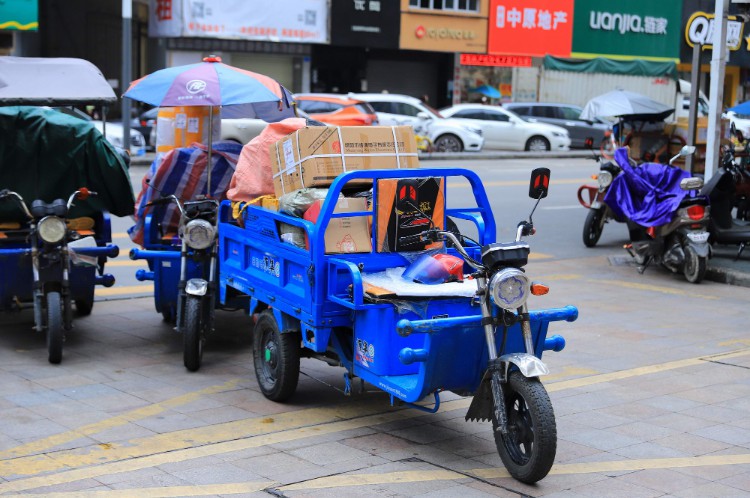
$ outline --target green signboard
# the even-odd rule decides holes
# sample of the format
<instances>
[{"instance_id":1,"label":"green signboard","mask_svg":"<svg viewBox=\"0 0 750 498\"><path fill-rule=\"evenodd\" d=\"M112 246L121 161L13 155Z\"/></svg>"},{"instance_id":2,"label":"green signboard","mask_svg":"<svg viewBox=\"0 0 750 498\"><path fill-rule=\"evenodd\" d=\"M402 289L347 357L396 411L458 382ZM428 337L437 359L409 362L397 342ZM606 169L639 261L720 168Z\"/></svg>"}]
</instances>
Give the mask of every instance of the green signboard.
<instances>
[{"instance_id":1,"label":"green signboard","mask_svg":"<svg viewBox=\"0 0 750 498\"><path fill-rule=\"evenodd\" d=\"M652 0L575 0L572 49L571 57L585 58L600 57L628 59L678 60L681 37L682 2L660 2Z\"/></svg>"},{"instance_id":2,"label":"green signboard","mask_svg":"<svg viewBox=\"0 0 750 498\"><path fill-rule=\"evenodd\" d=\"M38 0L0 0L0 30L13 30L34 31L38 31Z\"/></svg>"}]
</instances>

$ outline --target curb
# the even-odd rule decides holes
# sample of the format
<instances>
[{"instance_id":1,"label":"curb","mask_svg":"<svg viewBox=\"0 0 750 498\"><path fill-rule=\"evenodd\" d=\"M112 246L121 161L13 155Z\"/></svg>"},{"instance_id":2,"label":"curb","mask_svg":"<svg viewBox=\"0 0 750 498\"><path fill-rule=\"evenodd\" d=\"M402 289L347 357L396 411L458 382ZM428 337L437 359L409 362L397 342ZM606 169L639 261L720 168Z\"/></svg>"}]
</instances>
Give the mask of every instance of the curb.
<instances>
[{"instance_id":1,"label":"curb","mask_svg":"<svg viewBox=\"0 0 750 498\"><path fill-rule=\"evenodd\" d=\"M722 267L713 267L709 266L706 272L705 279L715 282L745 287L750 287L750 274L735 270Z\"/></svg>"}]
</instances>

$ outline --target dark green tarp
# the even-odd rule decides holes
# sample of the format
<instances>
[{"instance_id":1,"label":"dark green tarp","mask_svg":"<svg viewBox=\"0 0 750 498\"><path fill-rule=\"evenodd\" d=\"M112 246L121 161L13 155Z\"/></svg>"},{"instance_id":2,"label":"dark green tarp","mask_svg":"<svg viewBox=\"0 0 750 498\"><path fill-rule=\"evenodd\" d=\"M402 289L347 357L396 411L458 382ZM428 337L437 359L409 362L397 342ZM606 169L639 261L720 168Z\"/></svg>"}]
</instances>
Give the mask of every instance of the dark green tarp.
<instances>
[{"instance_id":1,"label":"dark green tarp","mask_svg":"<svg viewBox=\"0 0 750 498\"><path fill-rule=\"evenodd\" d=\"M113 147L90 122L47 108L20 106L0 107L0 189L9 189L21 195L29 206L34 199L41 199L47 202L60 198L67 200L72 193L83 186L99 194L84 201L77 201L69 213L71 217L89 216L104 209L117 216L133 215L134 199L128 171L123 159ZM0 220L23 219L13 201L0 201Z\"/></svg>"},{"instance_id":2,"label":"dark green tarp","mask_svg":"<svg viewBox=\"0 0 750 498\"><path fill-rule=\"evenodd\" d=\"M620 74L626 75L639 76L668 77L677 80L678 76L675 62L663 61L629 60L625 61L621 61L604 58L596 58L584 61L573 61L549 56L545 56L543 65L545 69L563 71L589 73Z\"/></svg>"}]
</instances>

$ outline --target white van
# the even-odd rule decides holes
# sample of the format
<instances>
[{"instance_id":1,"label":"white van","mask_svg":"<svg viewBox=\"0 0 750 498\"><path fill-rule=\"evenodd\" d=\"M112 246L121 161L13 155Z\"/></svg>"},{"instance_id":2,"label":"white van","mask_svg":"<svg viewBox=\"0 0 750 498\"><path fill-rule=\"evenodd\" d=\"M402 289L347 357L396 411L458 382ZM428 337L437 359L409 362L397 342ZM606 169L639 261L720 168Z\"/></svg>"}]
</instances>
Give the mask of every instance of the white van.
<instances>
[{"instance_id":1,"label":"white van","mask_svg":"<svg viewBox=\"0 0 750 498\"><path fill-rule=\"evenodd\" d=\"M688 118L690 106L691 84L689 81L680 79L678 82L678 90L675 105L675 118L679 118L681 117ZM708 116L709 110L709 98L701 91L699 91L697 106L698 106L698 117Z\"/></svg>"}]
</instances>

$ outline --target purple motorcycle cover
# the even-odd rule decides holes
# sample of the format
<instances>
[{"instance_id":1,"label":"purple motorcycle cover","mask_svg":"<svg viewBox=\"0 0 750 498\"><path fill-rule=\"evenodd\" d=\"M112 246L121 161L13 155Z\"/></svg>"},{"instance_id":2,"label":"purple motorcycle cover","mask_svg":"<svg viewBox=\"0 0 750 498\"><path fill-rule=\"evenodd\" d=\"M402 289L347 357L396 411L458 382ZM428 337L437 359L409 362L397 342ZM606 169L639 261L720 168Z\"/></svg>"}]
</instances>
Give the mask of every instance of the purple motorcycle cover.
<instances>
[{"instance_id":1,"label":"purple motorcycle cover","mask_svg":"<svg viewBox=\"0 0 750 498\"><path fill-rule=\"evenodd\" d=\"M614 178L604 198L604 202L612 209L616 216L623 216L632 221L646 227L657 226L670 222L682 199L687 195L687 191L680 189L681 179L691 177L687 172L677 167L655 163L646 163L633 167L629 161L627 148L620 148L615 153L614 157L622 172Z\"/></svg>"}]
</instances>

